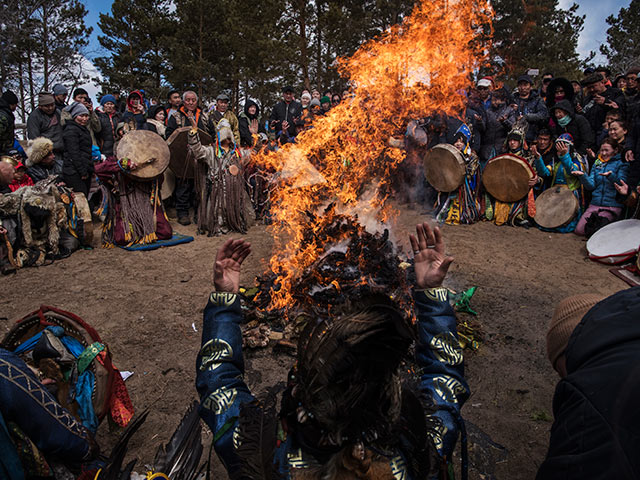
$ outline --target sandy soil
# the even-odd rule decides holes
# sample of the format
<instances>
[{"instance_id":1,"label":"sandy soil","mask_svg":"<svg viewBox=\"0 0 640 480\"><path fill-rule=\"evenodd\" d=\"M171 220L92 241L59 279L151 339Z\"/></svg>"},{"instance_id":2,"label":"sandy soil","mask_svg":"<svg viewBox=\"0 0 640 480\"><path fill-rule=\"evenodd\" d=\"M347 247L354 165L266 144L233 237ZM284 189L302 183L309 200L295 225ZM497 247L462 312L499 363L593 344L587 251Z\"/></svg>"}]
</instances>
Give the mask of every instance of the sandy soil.
<instances>
[{"instance_id":1,"label":"sandy soil","mask_svg":"<svg viewBox=\"0 0 640 480\"><path fill-rule=\"evenodd\" d=\"M627 286L607 271L607 267L585 260L585 242L577 237L482 223L471 226L444 226L449 252L456 257L447 284L457 290L478 285L472 304L485 335L478 351L466 355L466 374L473 393L462 412L470 428L472 468L470 478L532 479L546 452L552 416L551 404L556 378L545 357L545 332L555 303L570 294L592 292L609 295ZM95 326L112 351L116 366L136 373L126 382L136 410L152 409L147 421L131 443L130 458L140 457L136 470L143 471L142 465L152 462L157 446L167 441L190 401L195 399L195 358L199 347L203 308L211 286L211 267L216 248L226 239L197 236L193 243L149 252L99 249L80 251L50 266L20 271L15 275L0 278L0 335L4 336L13 321L45 304L76 313ZM247 381L257 391L285 379L292 358L266 350L247 352ZM244 269L243 283L247 285L264 269L273 243L264 225L256 225L247 236L255 248ZM404 206L393 231L402 241L415 224L426 217L423 213ZM104 423L99 429L99 441L108 452L118 436ZM218 462L213 466L215 478L227 478ZM195 227L174 226L180 233L195 234ZM207 449L212 435L206 428L203 437Z\"/></svg>"}]
</instances>

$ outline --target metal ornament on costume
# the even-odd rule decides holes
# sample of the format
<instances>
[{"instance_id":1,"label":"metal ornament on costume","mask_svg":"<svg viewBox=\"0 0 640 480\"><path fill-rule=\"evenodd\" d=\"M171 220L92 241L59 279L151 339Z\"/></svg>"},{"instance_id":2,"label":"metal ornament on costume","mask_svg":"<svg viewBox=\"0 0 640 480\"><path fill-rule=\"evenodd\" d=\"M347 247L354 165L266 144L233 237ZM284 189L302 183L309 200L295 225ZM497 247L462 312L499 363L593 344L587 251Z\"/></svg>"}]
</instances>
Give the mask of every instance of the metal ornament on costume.
<instances>
[{"instance_id":1,"label":"metal ornament on costume","mask_svg":"<svg viewBox=\"0 0 640 480\"><path fill-rule=\"evenodd\" d=\"M463 183L466 171L464 158L457 148L449 144L438 144L429 150L425 155L423 160L425 171L425 176L428 182L437 190L441 192L450 192L456 190Z\"/></svg>"},{"instance_id":2,"label":"metal ornament on costume","mask_svg":"<svg viewBox=\"0 0 640 480\"><path fill-rule=\"evenodd\" d=\"M530 189L528 182L535 176L534 170L524 158L513 154L503 154L489 160L483 171L482 181L488 193L501 202L516 202L526 197Z\"/></svg>"},{"instance_id":3,"label":"metal ornament on costume","mask_svg":"<svg viewBox=\"0 0 640 480\"><path fill-rule=\"evenodd\" d=\"M169 166L175 175L177 179L193 179L195 176L195 161L192 157L188 145L188 136L192 126L187 126L176 129L167 140L170 152L170 159ZM212 137L205 131L198 129L198 133L200 141L203 146L209 146L214 143Z\"/></svg>"},{"instance_id":4,"label":"metal ornament on costume","mask_svg":"<svg viewBox=\"0 0 640 480\"><path fill-rule=\"evenodd\" d=\"M170 159L170 151L166 142L157 134L153 132L144 130L136 130L128 133L118 143L116 155L119 161L126 159L133 161L136 165L136 170L126 170L127 175L141 181L148 181L154 179L163 173L169 165Z\"/></svg>"},{"instance_id":5,"label":"metal ornament on costume","mask_svg":"<svg viewBox=\"0 0 640 480\"><path fill-rule=\"evenodd\" d=\"M536 209L535 222L541 227L551 229L561 227L570 223L575 217L579 209L579 201L572 191L565 185L557 185L546 190L537 197L535 201Z\"/></svg>"}]
</instances>

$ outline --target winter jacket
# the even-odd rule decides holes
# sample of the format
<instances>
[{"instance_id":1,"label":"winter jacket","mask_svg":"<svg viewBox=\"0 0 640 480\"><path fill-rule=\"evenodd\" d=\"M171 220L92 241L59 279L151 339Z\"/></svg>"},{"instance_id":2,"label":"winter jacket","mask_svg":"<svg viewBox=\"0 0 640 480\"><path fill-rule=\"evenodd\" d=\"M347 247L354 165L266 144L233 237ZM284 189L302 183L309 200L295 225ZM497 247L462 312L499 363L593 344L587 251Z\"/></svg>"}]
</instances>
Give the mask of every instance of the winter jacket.
<instances>
[{"instance_id":1,"label":"winter jacket","mask_svg":"<svg viewBox=\"0 0 640 480\"><path fill-rule=\"evenodd\" d=\"M168 139L177 128L181 128L187 126L192 127L184 106L181 106L177 114L172 115L168 120L165 133L165 137ZM197 125L199 129L211 134L209 131L209 121L207 113L202 111L199 107L194 114L197 121ZM215 130L213 133L215 137Z\"/></svg>"},{"instance_id":2,"label":"winter jacket","mask_svg":"<svg viewBox=\"0 0 640 480\"><path fill-rule=\"evenodd\" d=\"M545 164L542 155L535 159L534 166L538 175L544 179L546 184L550 187L557 185L567 185L572 190L577 190L580 185L579 179L570 173L572 171L580 171L581 167L579 162L573 159L570 151L558 160L554 154L550 163ZM549 179L549 183L545 180Z\"/></svg>"},{"instance_id":3,"label":"winter jacket","mask_svg":"<svg viewBox=\"0 0 640 480\"><path fill-rule=\"evenodd\" d=\"M621 180L626 181L628 169L628 163L622 161L620 155L616 155L604 164L597 159L589 173L579 177L581 182L587 189L592 191L592 197L591 204L596 206L617 207L623 206L616 200L616 192L614 184ZM602 176L601 174L607 172L612 172L607 176Z\"/></svg>"},{"instance_id":4,"label":"winter jacket","mask_svg":"<svg viewBox=\"0 0 640 480\"><path fill-rule=\"evenodd\" d=\"M8 103L2 98L0 98L0 155L5 155L13 148L15 132L15 116Z\"/></svg>"},{"instance_id":5,"label":"winter jacket","mask_svg":"<svg viewBox=\"0 0 640 480\"><path fill-rule=\"evenodd\" d=\"M567 376L558 383L553 400L554 423L552 427L548 453L537 474L538 480L603 480L607 479L628 480L640 478L640 417L637 406L637 400L640 396L640 321L640 287L634 287L620 292L595 305L583 318L571 335L565 354L566 358Z\"/></svg>"},{"instance_id":6,"label":"winter jacket","mask_svg":"<svg viewBox=\"0 0 640 480\"><path fill-rule=\"evenodd\" d=\"M103 112L98 112L97 114L101 124L101 130L99 136L99 145L101 153L108 157L115 155L115 150L117 125L120 121L120 114L116 112L110 115Z\"/></svg>"},{"instance_id":7,"label":"winter jacket","mask_svg":"<svg viewBox=\"0 0 640 480\"><path fill-rule=\"evenodd\" d=\"M517 116L523 115L529 126L526 136L526 140L529 142L533 141L537 135L538 128L545 123L548 118L548 110L543 100L539 95L537 91L532 90L528 98L524 99L517 95L514 98L514 102L517 106Z\"/></svg>"},{"instance_id":8,"label":"winter jacket","mask_svg":"<svg viewBox=\"0 0 640 480\"><path fill-rule=\"evenodd\" d=\"M92 110L89 114L89 122L87 126L87 129L90 134L92 142L92 145L98 146L98 139L102 128L102 124L96 112ZM68 123L75 123L68 109L64 109L61 114L61 123L63 127Z\"/></svg>"},{"instance_id":9,"label":"winter jacket","mask_svg":"<svg viewBox=\"0 0 640 480\"><path fill-rule=\"evenodd\" d=\"M625 109L626 103L623 92L617 88L609 87L600 95L605 98L604 104L600 105L596 103L593 96L588 96L583 100L582 107L582 115L584 115L597 137L603 128L603 124L605 119L606 113L612 108L606 104L611 101L615 102L624 113Z\"/></svg>"},{"instance_id":10,"label":"winter jacket","mask_svg":"<svg viewBox=\"0 0 640 480\"><path fill-rule=\"evenodd\" d=\"M79 125L74 120L65 124L63 132L65 150L64 154L63 175L85 177L91 174L94 170L92 158L92 145L91 136L88 129L84 126Z\"/></svg>"},{"instance_id":11,"label":"winter jacket","mask_svg":"<svg viewBox=\"0 0 640 480\"><path fill-rule=\"evenodd\" d=\"M269 121L269 129L277 134L281 131L282 127L281 126L283 121L287 121L289 125L288 128L288 135L291 137L296 135L295 119L302 117L302 105L298 102L294 100L287 104L282 100L275 105L272 110Z\"/></svg>"},{"instance_id":12,"label":"winter jacket","mask_svg":"<svg viewBox=\"0 0 640 480\"><path fill-rule=\"evenodd\" d=\"M252 135L249 129L250 123L253 119L258 121L258 133L266 133L263 123L260 116L260 108L258 104L252 100L248 100L245 104L243 113L240 114L239 119L239 129L241 146L245 147L249 147L253 146L253 140ZM249 115L248 108L252 105L256 105L256 113L253 115Z\"/></svg>"},{"instance_id":13,"label":"winter jacket","mask_svg":"<svg viewBox=\"0 0 640 480\"><path fill-rule=\"evenodd\" d=\"M40 108L36 108L29 116L27 123L27 135L28 139L32 140L39 137L45 137L49 139L53 142L53 149L56 153L64 151L64 143L62 137L62 133L63 129L59 112L56 109L52 115L45 114Z\"/></svg>"},{"instance_id":14,"label":"winter jacket","mask_svg":"<svg viewBox=\"0 0 640 480\"><path fill-rule=\"evenodd\" d=\"M569 133L572 137L575 150L584 157L589 149L595 149L595 135L589 123L585 117L575 113L573 104L567 100L562 100L552 107L552 116L554 115L553 110L558 108L567 112L571 119L567 127L562 127L556 119L552 128L552 134L557 137L564 133Z\"/></svg>"},{"instance_id":15,"label":"winter jacket","mask_svg":"<svg viewBox=\"0 0 640 480\"><path fill-rule=\"evenodd\" d=\"M244 363L242 349L242 334L240 326L243 319L239 295L213 292L210 296L205 310L201 348L196 361L196 385L201 398L200 414L213 433L215 438L214 447L231 477L235 479L242 465L235 436L236 429L244 412L243 406L249 405L256 400L244 380ZM446 289L431 289L414 293L418 322L418 339L416 343L416 360L421 372L419 391L426 397L432 399L435 412L429 415L437 424L433 439L438 454L450 460L457 438L461 421L460 408L469 395L469 389L464 378L462 353L457 339L455 315L448 301L448 295ZM301 447L295 431L290 427L283 436L274 436L270 443L275 446L273 462L282 477L288 478L291 467L305 467L313 457L308 450ZM397 447L388 457L390 465L396 477L411 480L412 476L406 452ZM256 404L255 409L261 410L261 406Z\"/></svg>"},{"instance_id":16,"label":"winter jacket","mask_svg":"<svg viewBox=\"0 0 640 480\"><path fill-rule=\"evenodd\" d=\"M486 110L486 119L487 117L486 128L482 140L482 145L480 151L480 159L485 162L497 155L502 153L506 138L516 121L516 115L514 110L508 105L504 105L497 109L492 106Z\"/></svg>"},{"instance_id":17,"label":"winter jacket","mask_svg":"<svg viewBox=\"0 0 640 480\"><path fill-rule=\"evenodd\" d=\"M224 118L229 122L233 135L235 144L240 145L239 121L235 114L230 110L228 110L223 114L216 110L209 113L209 121L208 128L212 135L215 135L218 130L217 126L220 121Z\"/></svg>"}]
</instances>

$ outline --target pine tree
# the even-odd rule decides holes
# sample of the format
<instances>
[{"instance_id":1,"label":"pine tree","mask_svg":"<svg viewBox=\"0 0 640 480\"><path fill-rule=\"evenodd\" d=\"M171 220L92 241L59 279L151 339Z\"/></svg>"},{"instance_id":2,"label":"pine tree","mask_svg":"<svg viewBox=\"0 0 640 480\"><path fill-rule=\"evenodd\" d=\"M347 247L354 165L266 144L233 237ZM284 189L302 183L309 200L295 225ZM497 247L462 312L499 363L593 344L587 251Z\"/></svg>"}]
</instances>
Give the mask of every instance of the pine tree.
<instances>
[{"instance_id":1,"label":"pine tree","mask_svg":"<svg viewBox=\"0 0 640 480\"><path fill-rule=\"evenodd\" d=\"M578 5L574 4L566 10L560 8L557 0L493 0L492 4L495 12L494 26L493 55L494 62L502 66L505 77L509 80L513 80L530 69L539 69L541 74L546 71L550 71L556 76L564 76L570 78L577 78L582 66L577 50L578 39L584 25L584 17L577 14Z\"/></svg>"},{"instance_id":2,"label":"pine tree","mask_svg":"<svg viewBox=\"0 0 640 480\"><path fill-rule=\"evenodd\" d=\"M144 89L151 95L158 95L163 90L164 74L167 67L167 47L168 37L177 33L172 31L174 25L170 10L171 0L114 0L110 14L101 14L98 24L103 33L98 39L103 48L111 52L110 56L96 58L94 62L104 76L103 91L114 91Z\"/></svg>"},{"instance_id":3,"label":"pine tree","mask_svg":"<svg viewBox=\"0 0 640 480\"><path fill-rule=\"evenodd\" d=\"M628 8L621 8L617 16L618 17L610 16L605 20L609 26L607 30L607 45L601 45L600 50L608 59L610 68L615 72L624 73L632 66L640 66L640 0L631 0Z\"/></svg>"}]
</instances>

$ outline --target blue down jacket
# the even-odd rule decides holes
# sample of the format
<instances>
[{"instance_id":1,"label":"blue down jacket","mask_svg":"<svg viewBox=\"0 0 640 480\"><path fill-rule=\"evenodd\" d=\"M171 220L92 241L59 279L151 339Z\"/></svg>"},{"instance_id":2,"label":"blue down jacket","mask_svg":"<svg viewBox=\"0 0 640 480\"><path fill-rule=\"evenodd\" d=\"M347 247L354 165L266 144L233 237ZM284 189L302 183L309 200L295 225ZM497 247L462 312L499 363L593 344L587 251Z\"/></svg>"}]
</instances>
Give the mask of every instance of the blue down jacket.
<instances>
[{"instance_id":1,"label":"blue down jacket","mask_svg":"<svg viewBox=\"0 0 640 480\"><path fill-rule=\"evenodd\" d=\"M596 160L589 174L578 177L586 189L593 191L591 203L592 205L608 207L619 207L623 206L616 200L617 191L615 189L614 183L627 180L628 163L623 161L618 154L605 163ZM600 175L607 172L612 172L609 176Z\"/></svg>"},{"instance_id":2,"label":"blue down jacket","mask_svg":"<svg viewBox=\"0 0 640 480\"><path fill-rule=\"evenodd\" d=\"M232 478L236 477L242 462L237 451L240 446L235 433L242 406L254 402L255 398L243 380L244 368L240 323L243 319L239 297L234 294L213 292L210 296L204 312L202 344L196 363L196 385L201 398L200 414L213 433L215 450ZM431 418L437 425L431 437L441 459L450 460L457 438L461 421L460 410L470 393L464 377L463 358L456 331L456 319L445 288L413 292L418 321L418 340L416 344L416 361L421 371L419 390L431 398L436 411ZM283 436L279 434L272 439L276 446L273 462L280 474L288 479L291 467L300 468L313 464L311 456L297 444L293 435ZM398 451L388 459L395 478L413 479L407 464L408 459L402 451Z\"/></svg>"}]
</instances>

